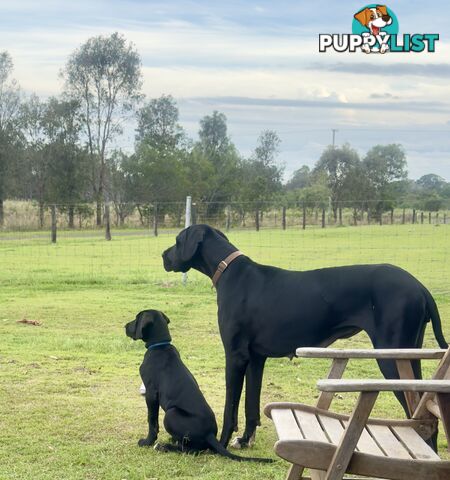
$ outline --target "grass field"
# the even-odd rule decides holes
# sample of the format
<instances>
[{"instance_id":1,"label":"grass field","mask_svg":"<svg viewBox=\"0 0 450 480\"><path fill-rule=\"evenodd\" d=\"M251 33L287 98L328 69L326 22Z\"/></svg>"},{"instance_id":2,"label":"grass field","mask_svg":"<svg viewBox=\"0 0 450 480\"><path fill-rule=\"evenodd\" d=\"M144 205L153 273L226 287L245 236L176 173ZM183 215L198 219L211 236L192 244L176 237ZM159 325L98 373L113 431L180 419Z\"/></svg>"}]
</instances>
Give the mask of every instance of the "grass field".
<instances>
[{"instance_id":1,"label":"grass field","mask_svg":"<svg viewBox=\"0 0 450 480\"><path fill-rule=\"evenodd\" d=\"M170 317L172 337L185 362L196 378L221 423L224 398L224 356L217 326L215 295L207 279L196 273L190 273L188 285L183 288L179 274L164 273L160 253L175 240L173 234L161 235L157 238L138 235L114 236L110 243L94 236L71 237L68 233L61 234L56 245L32 232L15 236L13 232L0 236L0 480L51 479L125 479L130 480L188 478L212 479L237 478L284 479L286 464L280 460L272 465L240 464L208 454L197 457L160 453L136 447L138 439L147 433L145 400L137 393L140 383L138 368L145 350L143 344L130 341L124 334L123 325L144 308L161 309ZM267 230L259 232L237 231L229 234L231 241L257 261L299 270L354 263L393 263L405 268L418 277L433 293L440 309L445 336L450 339L450 226L400 225L396 226L275 231ZM279 400L296 400L313 403L317 396L315 381L327 373L328 361L273 359L268 361L263 384L262 403ZM275 435L273 425L264 417L252 455L271 456ZM352 363L346 377L379 375L376 366L369 362ZM380 396L375 413L402 414L394 398L387 394ZM358 347L369 346L367 337L361 334L351 339L338 342L339 346ZM346 412L352 408L354 397L336 397L335 408ZM428 326L424 346L437 347L432 331ZM39 321L40 327L16 322L23 319ZM424 364L424 373L429 374L435 363ZM160 438L167 441L167 435L162 430ZM444 448L444 439L441 435L440 446Z\"/></svg>"}]
</instances>

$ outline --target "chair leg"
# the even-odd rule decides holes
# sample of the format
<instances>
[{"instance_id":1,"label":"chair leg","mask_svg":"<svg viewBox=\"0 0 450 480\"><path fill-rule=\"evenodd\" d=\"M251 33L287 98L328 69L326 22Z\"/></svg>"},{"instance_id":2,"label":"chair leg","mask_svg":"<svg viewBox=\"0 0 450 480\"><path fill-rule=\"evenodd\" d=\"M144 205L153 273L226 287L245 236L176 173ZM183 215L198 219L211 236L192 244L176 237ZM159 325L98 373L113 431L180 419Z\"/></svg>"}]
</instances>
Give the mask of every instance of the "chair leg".
<instances>
[{"instance_id":1,"label":"chair leg","mask_svg":"<svg viewBox=\"0 0 450 480\"><path fill-rule=\"evenodd\" d=\"M299 480L304 470L304 467L300 466L301 465L292 464L288 471L288 473L286 477L286 480Z\"/></svg>"}]
</instances>

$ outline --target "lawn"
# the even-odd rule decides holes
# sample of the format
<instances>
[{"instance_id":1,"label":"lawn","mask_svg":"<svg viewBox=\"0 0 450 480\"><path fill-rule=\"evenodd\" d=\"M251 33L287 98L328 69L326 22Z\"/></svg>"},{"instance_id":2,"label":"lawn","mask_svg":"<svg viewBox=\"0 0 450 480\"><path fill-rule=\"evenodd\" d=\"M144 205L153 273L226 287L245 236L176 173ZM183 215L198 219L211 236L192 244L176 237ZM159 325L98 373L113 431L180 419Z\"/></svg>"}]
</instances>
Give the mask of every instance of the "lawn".
<instances>
[{"instance_id":1,"label":"lawn","mask_svg":"<svg viewBox=\"0 0 450 480\"><path fill-rule=\"evenodd\" d=\"M136 447L138 439L147 433L145 400L137 393L140 383L138 369L145 349L142 343L133 342L125 336L123 325L144 308L161 309L170 317L173 342L197 380L221 423L224 400L224 355L217 327L215 295L207 279L196 272L189 273L187 286L182 286L180 275L167 273L162 269L161 252L175 241L173 233L152 237L127 231L127 235L113 235L111 243L93 235L75 236L62 231L56 245L49 244L49 237L28 232L0 234L0 479L40 480L47 479L124 479L131 480L187 478L213 479L250 478L284 479L286 464L281 460L271 465L241 464L205 453L197 457L160 453ZM393 263L409 270L431 290L439 306L445 336L450 339L450 225L397 225L297 230L231 231L230 240L257 261L299 270L356 263ZM267 364L263 385L262 403L279 400L296 400L313 403L317 396L315 381L327 373L327 361L272 359ZM270 421L264 417L252 455L273 457L274 429ZM352 364L346 376L378 377L376 364L366 361ZM392 395L381 395L376 408L377 413L402 414ZM338 342L338 346L369 347L367 336L361 334L351 339ZM355 397L336 397L335 406L343 412L351 409ZM437 347L430 325L426 332L425 347ZM40 326L18 323L24 319L38 321ZM428 375L435 364L429 362L423 368ZM161 440L169 437L161 430ZM446 443L441 435L440 447Z\"/></svg>"}]
</instances>

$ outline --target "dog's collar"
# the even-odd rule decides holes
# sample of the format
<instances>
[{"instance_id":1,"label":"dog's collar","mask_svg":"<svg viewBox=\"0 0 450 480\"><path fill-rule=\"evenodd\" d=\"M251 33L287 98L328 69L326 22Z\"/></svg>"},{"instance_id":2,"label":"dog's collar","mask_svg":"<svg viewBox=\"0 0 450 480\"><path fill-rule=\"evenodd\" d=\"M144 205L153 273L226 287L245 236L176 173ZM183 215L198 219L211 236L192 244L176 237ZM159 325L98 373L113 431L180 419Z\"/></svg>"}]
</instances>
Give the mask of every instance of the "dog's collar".
<instances>
[{"instance_id":1,"label":"dog's collar","mask_svg":"<svg viewBox=\"0 0 450 480\"><path fill-rule=\"evenodd\" d=\"M244 255L240 250L234 252L225 258L225 259L220 262L212 278L212 282L214 287L216 287L217 283L220 278L222 274L233 261L238 257Z\"/></svg>"},{"instance_id":2,"label":"dog's collar","mask_svg":"<svg viewBox=\"0 0 450 480\"><path fill-rule=\"evenodd\" d=\"M169 341L165 341L167 342L161 342L153 344L146 343L146 345L145 345L148 350L152 350L156 348L162 346L169 345L172 343Z\"/></svg>"}]
</instances>

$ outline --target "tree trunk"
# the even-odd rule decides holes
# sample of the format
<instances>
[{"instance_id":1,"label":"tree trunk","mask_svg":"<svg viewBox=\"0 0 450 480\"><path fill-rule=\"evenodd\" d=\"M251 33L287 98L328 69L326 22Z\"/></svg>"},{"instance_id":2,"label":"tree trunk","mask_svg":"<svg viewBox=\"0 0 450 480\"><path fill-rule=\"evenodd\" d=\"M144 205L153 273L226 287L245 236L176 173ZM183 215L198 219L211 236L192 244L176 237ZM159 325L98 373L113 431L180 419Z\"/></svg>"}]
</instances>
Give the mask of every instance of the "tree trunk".
<instances>
[{"instance_id":1,"label":"tree trunk","mask_svg":"<svg viewBox=\"0 0 450 480\"><path fill-rule=\"evenodd\" d=\"M56 210L56 206L52 204L51 209L51 241L52 243L56 243L57 239L57 223Z\"/></svg>"},{"instance_id":2,"label":"tree trunk","mask_svg":"<svg viewBox=\"0 0 450 480\"><path fill-rule=\"evenodd\" d=\"M110 207L109 202L106 202L105 205L105 238L108 242L109 241L111 240L110 221Z\"/></svg>"},{"instance_id":3,"label":"tree trunk","mask_svg":"<svg viewBox=\"0 0 450 480\"><path fill-rule=\"evenodd\" d=\"M97 198L96 207L96 224L99 228L102 224L102 205L100 200L98 199Z\"/></svg>"}]
</instances>

